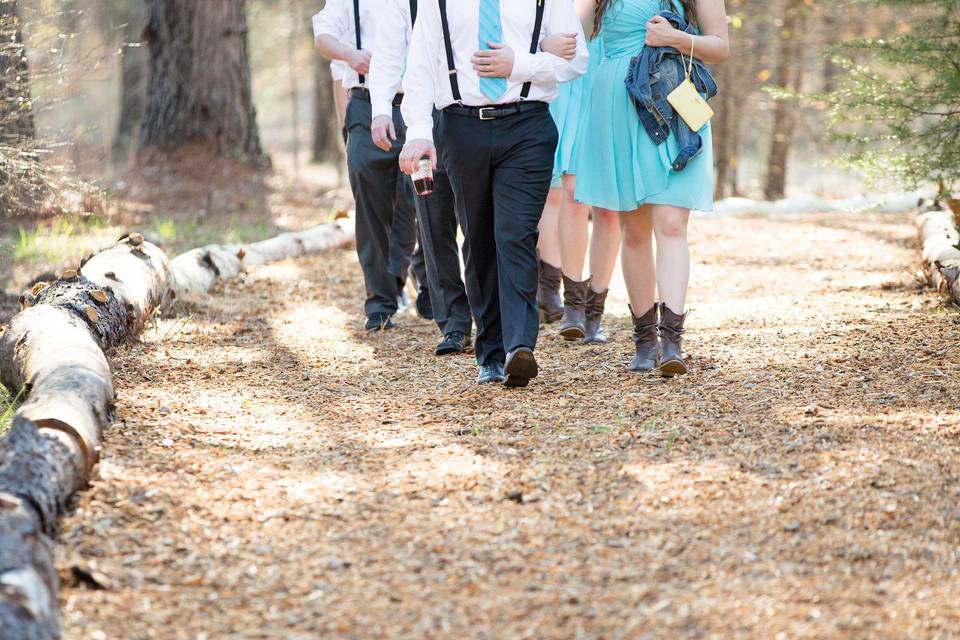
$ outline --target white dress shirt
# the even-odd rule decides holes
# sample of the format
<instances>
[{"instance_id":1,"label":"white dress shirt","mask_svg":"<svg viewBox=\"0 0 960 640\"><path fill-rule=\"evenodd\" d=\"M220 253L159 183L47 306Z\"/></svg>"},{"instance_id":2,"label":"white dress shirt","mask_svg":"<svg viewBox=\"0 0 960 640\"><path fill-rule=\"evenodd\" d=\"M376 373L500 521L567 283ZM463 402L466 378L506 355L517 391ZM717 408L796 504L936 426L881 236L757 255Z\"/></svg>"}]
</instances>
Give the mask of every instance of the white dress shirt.
<instances>
[{"instance_id":1,"label":"white dress shirt","mask_svg":"<svg viewBox=\"0 0 960 640\"><path fill-rule=\"evenodd\" d=\"M589 55L581 25L570 0L546 0L540 39L562 33L578 33L576 58L568 61L543 51L529 53L535 22L536 3L516 0L501 0L500 7L504 43L514 50L513 72L507 80L507 90L495 103L502 104L519 101L523 83L529 81L533 84L527 100L550 102L556 97L558 83L574 80L586 73ZM417 23L413 30L406 72L403 82L405 93L402 112L408 128L407 139L432 139L432 108L443 109L455 102L449 80L438 0L420 0ZM479 48L479 0L447 0L447 13L462 104L469 106L485 106L493 103L481 92L479 78L470 61L473 55Z\"/></svg>"},{"instance_id":2,"label":"white dress shirt","mask_svg":"<svg viewBox=\"0 0 960 640\"><path fill-rule=\"evenodd\" d=\"M342 81L344 77L345 71L350 68L346 63L340 60L335 60L330 62L330 67L331 75L334 81Z\"/></svg>"},{"instance_id":3,"label":"white dress shirt","mask_svg":"<svg viewBox=\"0 0 960 640\"><path fill-rule=\"evenodd\" d=\"M353 0L327 0L325 8L313 17L313 29L315 38L324 35L328 35L354 48L356 43ZM376 24L383 5L383 0L360 0L360 12L361 44L364 50L370 51L376 37ZM343 86L347 89L361 86L357 72L345 63L343 70Z\"/></svg>"},{"instance_id":4,"label":"white dress shirt","mask_svg":"<svg viewBox=\"0 0 960 640\"><path fill-rule=\"evenodd\" d=\"M376 41L372 43L372 57L367 82L371 94L372 112L373 119L382 115L393 116L392 101L401 88L401 81L404 74L406 59L413 28L410 6L410 0L383 0L383 6L381 12Z\"/></svg>"}]
</instances>

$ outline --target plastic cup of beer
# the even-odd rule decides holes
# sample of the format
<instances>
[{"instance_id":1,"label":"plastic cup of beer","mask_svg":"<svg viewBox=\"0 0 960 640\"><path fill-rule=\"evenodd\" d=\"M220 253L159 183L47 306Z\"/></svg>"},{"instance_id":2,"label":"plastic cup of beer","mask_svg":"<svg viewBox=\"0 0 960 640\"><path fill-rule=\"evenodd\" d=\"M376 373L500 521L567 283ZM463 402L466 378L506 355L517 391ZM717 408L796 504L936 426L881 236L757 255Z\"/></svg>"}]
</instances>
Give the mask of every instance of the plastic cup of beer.
<instances>
[{"instance_id":1,"label":"plastic cup of beer","mask_svg":"<svg viewBox=\"0 0 960 640\"><path fill-rule=\"evenodd\" d=\"M417 169L412 175L412 177L417 194L421 196L426 196L432 193L434 189L434 182L432 164L430 158L424 158L419 161Z\"/></svg>"}]
</instances>

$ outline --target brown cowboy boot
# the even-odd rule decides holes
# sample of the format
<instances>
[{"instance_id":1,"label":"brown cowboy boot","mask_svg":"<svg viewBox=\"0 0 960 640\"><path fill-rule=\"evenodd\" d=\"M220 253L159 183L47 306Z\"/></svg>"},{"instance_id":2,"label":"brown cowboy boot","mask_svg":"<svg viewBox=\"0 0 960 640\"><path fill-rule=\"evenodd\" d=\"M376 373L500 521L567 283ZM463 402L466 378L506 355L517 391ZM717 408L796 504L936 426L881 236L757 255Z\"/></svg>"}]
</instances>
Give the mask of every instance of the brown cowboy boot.
<instances>
[{"instance_id":1,"label":"brown cowboy boot","mask_svg":"<svg viewBox=\"0 0 960 640\"><path fill-rule=\"evenodd\" d=\"M659 328L661 349L660 347L659 369L662 376L669 377L686 374L688 370L682 356L681 345L684 332L684 324L687 314L676 314L664 303L660 303L660 319Z\"/></svg>"},{"instance_id":2,"label":"brown cowboy boot","mask_svg":"<svg viewBox=\"0 0 960 640\"><path fill-rule=\"evenodd\" d=\"M564 275L563 279L564 285L564 312L559 331L562 337L569 341L584 339L586 331L586 302L590 279L579 282L573 280Z\"/></svg>"},{"instance_id":3,"label":"brown cowboy boot","mask_svg":"<svg viewBox=\"0 0 960 640\"><path fill-rule=\"evenodd\" d=\"M586 328L585 335L582 341L585 344L606 344L607 340L602 327L602 318L605 307L605 302L609 290L600 293L595 292L591 286L588 290L586 304Z\"/></svg>"},{"instance_id":4,"label":"brown cowboy boot","mask_svg":"<svg viewBox=\"0 0 960 640\"><path fill-rule=\"evenodd\" d=\"M658 307L655 303L646 313L639 317L634 314L632 307L629 307L634 326L633 340L636 347L636 353L628 367L630 371L641 372L649 372L656 368L657 364L658 344L657 318Z\"/></svg>"},{"instance_id":5,"label":"brown cowboy boot","mask_svg":"<svg viewBox=\"0 0 960 640\"><path fill-rule=\"evenodd\" d=\"M541 322L554 323L561 319L563 312L563 303L560 293L561 269L539 260L539 276L537 296Z\"/></svg>"}]
</instances>

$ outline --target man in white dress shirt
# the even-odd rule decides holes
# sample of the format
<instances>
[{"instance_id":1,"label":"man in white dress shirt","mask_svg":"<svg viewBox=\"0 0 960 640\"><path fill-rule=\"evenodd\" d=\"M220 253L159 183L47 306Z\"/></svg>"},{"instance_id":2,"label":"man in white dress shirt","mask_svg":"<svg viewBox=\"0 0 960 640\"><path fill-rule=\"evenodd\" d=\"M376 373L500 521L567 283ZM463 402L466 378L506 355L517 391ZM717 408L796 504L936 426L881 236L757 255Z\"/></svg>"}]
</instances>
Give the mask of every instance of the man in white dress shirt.
<instances>
[{"instance_id":1,"label":"man in white dress shirt","mask_svg":"<svg viewBox=\"0 0 960 640\"><path fill-rule=\"evenodd\" d=\"M572 80L586 73L588 56L582 29L570 0L421 0L404 79L406 96L401 112L408 126L407 141L399 161L404 172L412 173L422 158L437 160L432 109L440 110L436 127L441 163L448 172L464 224L470 259L466 273L469 289L479 291L480 301L476 306L478 383L504 382L508 386L524 386L539 373L534 353L540 324L536 297L538 269L536 249L538 224L549 189L558 134L546 104L557 96L557 83ZM540 50L540 42L550 35L578 33L577 54L569 61Z\"/></svg>"},{"instance_id":2,"label":"man in white dress shirt","mask_svg":"<svg viewBox=\"0 0 960 640\"><path fill-rule=\"evenodd\" d=\"M420 244L424 255L434 318L443 336L435 351L438 356L463 352L468 348L472 327L471 311L461 273L460 254L457 243L457 221L452 190L446 174L440 167L434 176L434 190L429 196L416 196L416 205ZM398 138L392 113L392 99L401 89L401 82L405 70L407 53L418 8L418 0L385 0L373 48L368 81L373 112L372 137L375 144L385 151L390 149Z\"/></svg>"},{"instance_id":3,"label":"man in white dress shirt","mask_svg":"<svg viewBox=\"0 0 960 640\"><path fill-rule=\"evenodd\" d=\"M369 50L375 41L377 24L383 5L382 0L327 0L324 9L312 18L317 50L327 59L344 61L342 84L349 94L346 116L348 173L356 204L356 245L366 287L365 315L367 331L393 328L392 316L397 312L416 242L416 224L412 184L396 167L401 141L385 151L376 146L370 137L371 103L366 83L371 57ZM399 107L401 95L391 97L391 110L399 131L403 130ZM418 276L422 285L427 280L422 269Z\"/></svg>"}]
</instances>

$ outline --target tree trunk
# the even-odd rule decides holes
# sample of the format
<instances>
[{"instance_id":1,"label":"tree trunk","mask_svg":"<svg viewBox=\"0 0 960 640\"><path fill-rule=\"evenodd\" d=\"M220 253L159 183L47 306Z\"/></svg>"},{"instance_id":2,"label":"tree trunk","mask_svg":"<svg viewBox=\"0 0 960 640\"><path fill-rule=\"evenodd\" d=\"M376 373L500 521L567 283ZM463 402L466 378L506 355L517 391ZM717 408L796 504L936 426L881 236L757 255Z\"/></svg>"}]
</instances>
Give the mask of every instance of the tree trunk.
<instances>
[{"instance_id":1,"label":"tree trunk","mask_svg":"<svg viewBox=\"0 0 960 640\"><path fill-rule=\"evenodd\" d=\"M841 40L842 35L840 31L841 18L837 12L843 10L833 5L823 7L823 27L824 47L826 54L823 59L822 78L822 92L831 94L836 88L836 79L840 71L834 59L834 48Z\"/></svg>"},{"instance_id":2,"label":"tree trunk","mask_svg":"<svg viewBox=\"0 0 960 640\"><path fill-rule=\"evenodd\" d=\"M35 133L27 58L22 36L21 23L17 0L0 0L0 145L18 148L31 147Z\"/></svg>"},{"instance_id":3,"label":"tree trunk","mask_svg":"<svg viewBox=\"0 0 960 640\"><path fill-rule=\"evenodd\" d=\"M736 160L737 149L733 146L734 140L733 129L736 125L735 119L739 117L740 111L734 103L735 91L733 86L734 78L734 64L725 64L720 67L718 75L718 85L724 88L720 93L713 129L713 140L716 175L714 197L717 201L729 195L727 189L730 171L735 171L734 164Z\"/></svg>"},{"instance_id":4,"label":"tree trunk","mask_svg":"<svg viewBox=\"0 0 960 640\"><path fill-rule=\"evenodd\" d=\"M774 114L774 120L770 144L766 185L764 192L767 200L776 200L784 197L786 185L789 154L793 139L798 107L796 99L792 97L776 99ZM799 92L802 75L802 50L803 0L788 0L784 16L784 21L780 36L778 63L777 87L782 90Z\"/></svg>"},{"instance_id":5,"label":"tree trunk","mask_svg":"<svg viewBox=\"0 0 960 640\"><path fill-rule=\"evenodd\" d=\"M334 87L329 65L315 50L313 56L314 73L313 130L312 160L316 163L329 163L339 166L343 159L342 137L336 112L333 92Z\"/></svg>"},{"instance_id":6,"label":"tree trunk","mask_svg":"<svg viewBox=\"0 0 960 640\"><path fill-rule=\"evenodd\" d=\"M118 27L122 27L123 41L120 45L121 74L120 116L112 147L112 157L115 165L120 165L126 162L135 149L140 125L142 120L146 98L148 59L147 51L142 42L144 29L145 13L142 0L131 0L120 4L113 21Z\"/></svg>"},{"instance_id":7,"label":"tree trunk","mask_svg":"<svg viewBox=\"0 0 960 640\"><path fill-rule=\"evenodd\" d=\"M146 0L147 16L144 37L149 47L150 69L146 106L141 131L141 146L175 149L189 143L199 143L212 149L215 153L257 163L266 161L260 140L252 98L245 0Z\"/></svg>"}]
</instances>

